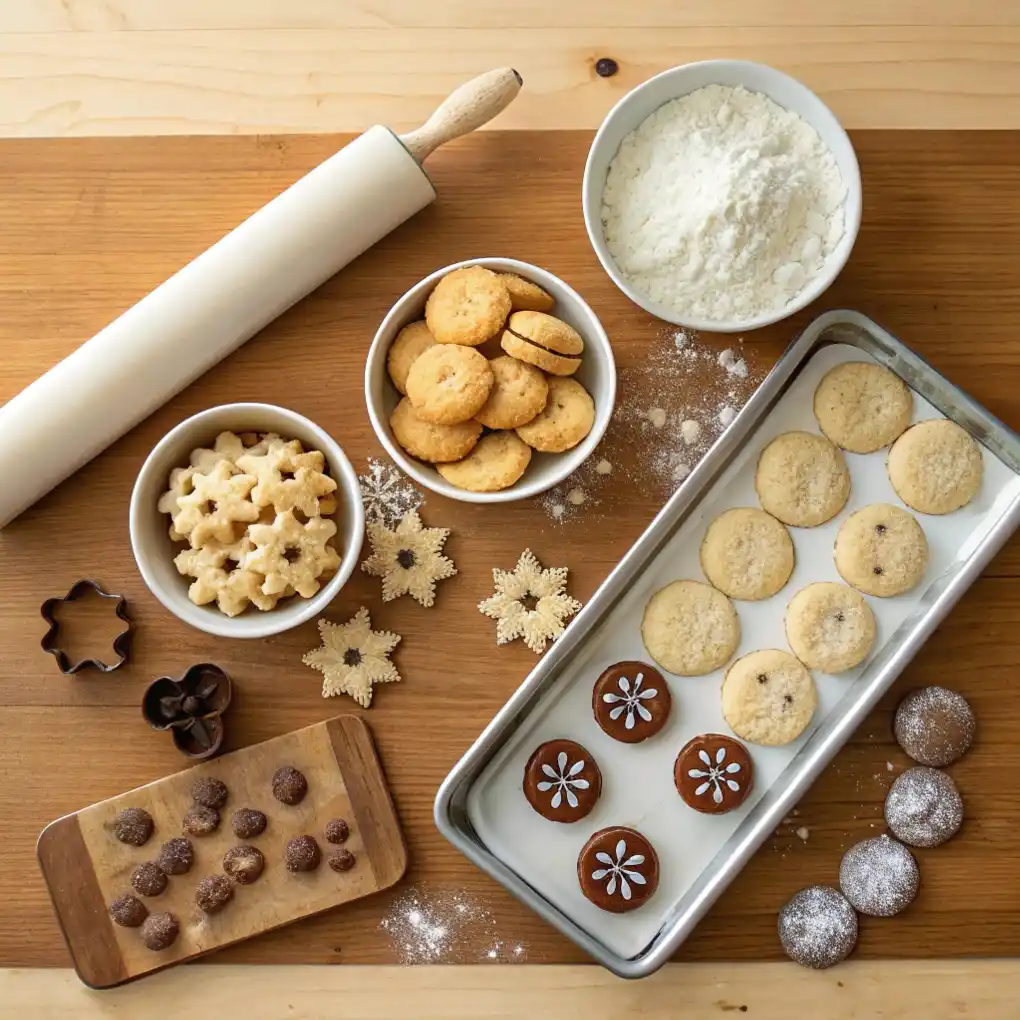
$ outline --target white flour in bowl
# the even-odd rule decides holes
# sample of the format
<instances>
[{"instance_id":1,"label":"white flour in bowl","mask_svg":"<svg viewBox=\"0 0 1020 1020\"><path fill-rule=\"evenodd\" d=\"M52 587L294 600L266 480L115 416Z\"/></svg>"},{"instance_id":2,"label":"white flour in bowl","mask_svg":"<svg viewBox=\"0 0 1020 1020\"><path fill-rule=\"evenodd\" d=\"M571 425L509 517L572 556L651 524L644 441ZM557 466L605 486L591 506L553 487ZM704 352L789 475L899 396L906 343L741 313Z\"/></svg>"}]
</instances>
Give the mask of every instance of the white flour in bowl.
<instances>
[{"instance_id":1,"label":"white flour in bowl","mask_svg":"<svg viewBox=\"0 0 1020 1020\"><path fill-rule=\"evenodd\" d=\"M624 139L609 168L603 198L602 215L607 246L621 273L638 292L679 316L711 322L740 322L782 309L819 275L844 233L845 184L831 151L807 122L759 93L713 84L661 106Z\"/></svg>"}]
</instances>

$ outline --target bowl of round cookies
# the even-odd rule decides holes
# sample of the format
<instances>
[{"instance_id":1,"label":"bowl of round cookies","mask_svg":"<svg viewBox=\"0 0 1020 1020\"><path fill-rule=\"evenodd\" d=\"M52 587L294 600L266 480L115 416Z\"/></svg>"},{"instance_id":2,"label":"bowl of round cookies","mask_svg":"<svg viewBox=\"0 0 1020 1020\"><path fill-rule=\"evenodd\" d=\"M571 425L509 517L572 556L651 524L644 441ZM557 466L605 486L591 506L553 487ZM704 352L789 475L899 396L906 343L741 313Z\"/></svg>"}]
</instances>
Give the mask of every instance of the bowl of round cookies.
<instances>
[{"instance_id":1,"label":"bowl of round cookies","mask_svg":"<svg viewBox=\"0 0 1020 1020\"><path fill-rule=\"evenodd\" d=\"M573 289L546 270L513 259L481 258L444 267L416 284L397 301L378 329L367 358L365 383L367 407L374 429L390 456L412 478L434 492L463 501L494 504L533 496L559 484L591 454L607 428L615 401L616 369L610 342L595 313Z\"/></svg>"},{"instance_id":2,"label":"bowl of round cookies","mask_svg":"<svg viewBox=\"0 0 1020 1020\"><path fill-rule=\"evenodd\" d=\"M214 407L186 419L163 438L146 459L134 487L130 508L130 538L138 567L150 591L177 617L203 631L222 637L260 638L283 632L323 612L356 567L364 535L365 523L357 475L339 445L321 428L293 411L267 404L241 403Z\"/></svg>"}]
</instances>

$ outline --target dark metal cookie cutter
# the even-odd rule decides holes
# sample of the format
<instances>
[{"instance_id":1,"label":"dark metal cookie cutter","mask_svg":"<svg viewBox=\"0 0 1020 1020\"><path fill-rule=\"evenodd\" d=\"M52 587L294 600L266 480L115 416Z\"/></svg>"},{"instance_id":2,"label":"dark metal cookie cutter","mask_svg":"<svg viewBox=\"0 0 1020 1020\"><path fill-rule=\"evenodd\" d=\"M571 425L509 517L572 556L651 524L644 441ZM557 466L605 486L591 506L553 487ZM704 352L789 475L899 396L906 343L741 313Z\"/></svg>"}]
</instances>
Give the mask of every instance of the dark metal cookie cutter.
<instances>
[{"instance_id":1,"label":"dark metal cookie cutter","mask_svg":"<svg viewBox=\"0 0 1020 1020\"><path fill-rule=\"evenodd\" d=\"M189 667L180 678L160 677L151 683L143 696L142 709L143 717L153 729L171 732L175 746L183 754L197 760L210 758L218 752L223 742L225 730L222 716L230 704L232 693L232 686L228 675L219 667L210 663L200 663Z\"/></svg>"},{"instance_id":2,"label":"dark metal cookie cutter","mask_svg":"<svg viewBox=\"0 0 1020 1020\"><path fill-rule=\"evenodd\" d=\"M81 579L74 584L65 596L47 599L41 606L41 615L50 626L40 643L42 649L54 656L61 672L66 675L73 675L86 668L94 668L104 673L110 673L121 667L129 657L133 623L127 611L127 602L124 596L106 592L99 583L91 579ZM73 602L91 590L103 599L116 601L115 614L128 625L114 640L112 646L119 659L109 664L97 659L85 659L72 664L65 651L58 645L59 625L54 614L56 607L61 604Z\"/></svg>"}]
</instances>

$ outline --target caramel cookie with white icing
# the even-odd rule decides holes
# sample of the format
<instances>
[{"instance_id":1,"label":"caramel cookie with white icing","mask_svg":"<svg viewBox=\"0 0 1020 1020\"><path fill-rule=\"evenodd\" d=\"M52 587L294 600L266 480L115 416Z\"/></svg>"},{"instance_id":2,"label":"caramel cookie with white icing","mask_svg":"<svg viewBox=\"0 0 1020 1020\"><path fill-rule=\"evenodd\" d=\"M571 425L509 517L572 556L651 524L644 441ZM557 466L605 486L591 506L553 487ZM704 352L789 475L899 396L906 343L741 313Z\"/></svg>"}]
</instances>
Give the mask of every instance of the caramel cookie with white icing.
<instances>
[{"instance_id":1,"label":"caramel cookie with white icing","mask_svg":"<svg viewBox=\"0 0 1020 1020\"><path fill-rule=\"evenodd\" d=\"M614 826L597 831L584 846L579 855L577 865L579 885L584 896L601 909L614 913L625 913L643 906L654 894L658 886L659 864L655 850L647 839L634 829Z\"/></svg>"},{"instance_id":2,"label":"caramel cookie with white icing","mask_svg":"<svg viewBox=\"0 0 1020 1020\"><path fill-rule=\"evenodd\" d=\"M671 708L671 695L668 685L660 672L647 664L637 661L623 661L607 668L595 683L593 690L593 712L598 725L611 737L622 742L637 743L657 734L667 722Z\"/></svg>"},{"instance_id":3,"label":"caramel cookie with white icing","mask_svg":"<svg viewBox=\"0 0 1020 1020\"><path fill-rule=\"evenodd\" d=\"M747 798L753 788L754 770L752 759L744 746L733 738L718 734L708 734L693 738L680 752L674 765L674 778L677 791L688 806L702 813L713 814L726 813L740 806Z\"/></svg>"},{"instance_id":4,"label":"caramel cookie with white icing","mask_svg":"<svg viewBox=\"0 0 1020 1020\"><path fill-rule=\"evenodd\" d=\"M524 794L533 808L542 816L552 821L567 823L576 822L591 812L600 797L602 781L601 772L593 756L582 746L571 740L557 739L542 744L533 753L526 764L523 785Z\"/></svg>"}]
</instances>

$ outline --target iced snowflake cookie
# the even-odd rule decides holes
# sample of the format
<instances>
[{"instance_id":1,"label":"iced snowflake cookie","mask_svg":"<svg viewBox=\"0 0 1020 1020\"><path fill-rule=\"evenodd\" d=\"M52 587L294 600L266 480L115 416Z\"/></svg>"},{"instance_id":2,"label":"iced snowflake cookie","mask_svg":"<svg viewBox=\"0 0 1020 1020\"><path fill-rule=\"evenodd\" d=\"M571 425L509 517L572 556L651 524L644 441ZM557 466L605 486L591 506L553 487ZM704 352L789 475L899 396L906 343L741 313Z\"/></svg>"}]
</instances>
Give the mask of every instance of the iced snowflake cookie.
<instances>
[{"instance_id":1,"label":"iced snowflake cookie","mask_svg":"<svg viewBox=\"0 0 1020 1020\"><path fill-rule=\"evenodd\" d=\"M842 453L828 439L806 432L794 431L780 435L768 444L759 457L755 478L755 487L763 509L787 525L802 527L815 527L834 517L846 503L850 492L850 477Z\"/></svg>"},{"instance_id":2,"label":"iced snowflake cookie","mask_svg":"<svg viewBox=\"0 0 1020 1020\"><path fill-rule=\"evenodd\" d=\"M845 854L840 867L839 881L842 892L857 911L871 916L886 917L898 914L912 902L918 892L920 881L919 871L914 857L904 845L885 834L853 845Z\"/></svg>"},{"instance_id":3,"label":"iced snowflake cookie","mask_svg":"<svg viewBox=\"0 0 1020 1020\"><path fill-rule=\"evenodd\" d=\"M601 794L602 776L595 759L584 747L570 740L560 739L544 743L533 752L525 767L523 786L525 797L537 813L552 821L572 824L586 816L593 809Z\"/></svg>"},{"instance_id":4,"label":"iced snowflake cookie","mask_svg":"<svg viewBox=\"0 0 1020 1020\"><path fill-rule=\"evenodd\" d=\"M871 608L860 594L849 586L833 582L816 582L800 590L788 604L785 622L787 639L793 652L806 667L831 674L839 673L853 668L861 663L870 651L876 637L876 621Z\"/></svg>"},{"instance_id":5,"label":"iced snowflake cookie","mask_svg":"<svg viewBox=\"0 0 1020 1020\"><path fill-rule=\"evenodd\" d=\"M594 833L579 854L577 866L579 884L585 897L601 909L614 913L625 913L643 906L654 894L658 886L659 864L655 850L647 839L634 829L620 826L605 828Z\"/></svg>"},{"instance_id":6,"label":"iced snowflake cookie","mask_svg":"<svg viewBox=\"0 0 1020 1020\"><path fill-rule=\"evenodd\" d=\"M817 705L817 694L812 677L803 664L789 653L774 648L749 653L737 660L727 671L722 687L722 711L727 722L738 736L753 743L768 746L782 746L796 740L810 723Z\"/></svg>"},{"instance_id":7,"label":"iced snowflake cookie","mask_svg":"<svg viewBox=\"0 0 1020 1020\"><path fill-rule=\"evenodd\" d=\"M549 385L543 373L533 366L508 356L500 356L489 361L494 381L486 403L475 415L475 419L489 429L514 429L530 422L545 408L549 392Z\"/></svg>"},{"instance_id":8,"label":"iced snowflake cookie","mask_svg":"<svg viewBox=\"0 0 1020 1020\"><path fill-rule=\"evenodd\" d=\"M595 405L591 397L581 384L575 380L553 376L548 379L548 399L543 409L528 423L517 428L516 433L523 441L536 450L547 453L557 453L569 450L579 444L591 431L595 420Z\"/></svg>"},{"instance_id":9,"label":"iced snowflake cookie","mask_svg":"<svg viewBox=\"0 0 1020 1020\"><path fill-rule=\"evenodd\" d=\"M493 374L488 361L483 355L469 347L436 344L422 353L412 364L406 380L407 396L418 418L431 424L444 425L456 425L473 418L485 403L493 384Z\"/></svg>"},{"instance_id":10,"label":"iced snowflake cookie","mask_svg":"<svg viewBox=\"0 0 1020 1020\"><path fill-rule=\"evenodd\" d=\"M665 725L669 717L672 701L669 687L661 673L647 664L636 661L624 661L608 667L594 684L592 702L595 719L604 732L614 739L627 743L638 743L658 733Z\"/></svg>"},{"instance_id":11,"label":"iced snowflake cookie","mask_svg":"<svg viewBox=\"0 0 1020 1020\"><path fill-rule=\"evenodd\" d=\"M921 764L936 767L943 767L959 759L971 746L975 737L976 723L974 713L966 699L958 693L939 686L930 686L909 693L897 707L894 719L894 735L901 748L913 759Z\"/></svg>"},{"instance_id":12,"label":"iced snowflake cookie","mask_svg":"<svg viewBox=\"0 0 1020 1020\"><path fill-rule=\"evenodd\" d=\"M507 273L501 273L497 276L505 285L510 295L512 312L525 311L550 312L555 303L555 299L539 286L515 274Z\"/></svg>"},{"instance_id":13,"label":"iced snowflake cookie","mask_svg":"<svg viewBox=\"0 0 1020 1020\"><path fill-rule=\"evenodd\" d=\"M454 425L438 425L429 423L418 417L407 397L403 397L390 416L390 425L396 442L411 456L430 463L442 463L458 461L467 456L477 444L482 432L482 425L473 419Z\"/></svg>"},{"instance_id":14,"label":"iced snowflake cookie","mask_svg":"<svg viewBox=\"0 0 1020 1020\"><path fill-rule=\"evenodd\" d=\"M733 738L718 734L708 734L693 738L681 750L674 764L674 780L678 792L686 804L697 811L708 814L726 813L740 806L746 799L753 788L754 766L749 754L744 746Z\"/></svg>"},{"instance_id":15,"label":"iced snowflake cookie","mask_svg":"<svg viewBox=\"0 0 1020 1020\"><path fill-rule=\"evenodd\" d=\"M740 632L738 618L728 598L710 585L693 580L677 580L655 593L646 605L641 628L643 642L651 657L668 672L683 676L697 676L709 673L725 664L733 654L739 642Z\"/></svg>"},{"instance_id":16,"label":"iced snowflake cookie","mask_svg":"<svg viewBox=\"0 0 1020 1020\"><path fill-rule=\"evenodd\" d=\"M757 508L741 507L728 510L714 519L707 530L700 549L701 566L708 581L731 599L760 600L776 594L788 581L794 567L794 546L786 527L771 515Z\"/></svg>"},{"instance_id":17,"label":"iced snowflake cookie","mask_svg":"<svg viewBox=\"0 0 1020 1020\"><path fill-rule=\"evenodd\" d=\"M905 431L909 424L913 408L913 400L909 388L889 369L870 362L846 362L831 369L822 379L815 391L813 403L814 414L824 435L839 447L850 452L862 454L871 453L891 443Z\"/></svg>"},{"instance_id":18,"label":"iced snowflake cookie","mask_svg":"<svg viewBox=\"0 0 1020 1020\"><path fill-rule=\"evenodd\" d=\"M585 342L573 327L559 319L542 312L532 311L522 311L512 314L501 339L501 347L508 354L517 359L531 364L554 376L569 376L574 374L580 366Z\"/></svg>"},{"instance_id":19,"label":"iced snowflake cookie","mask_svg":"<svg viewBox=\"0 0 1020 1020\"><path fill-rule=\"evenodd\" d=\"M496 274L481 266L470 266L453 271L440 281L427 299L425 315L428 327L438 343L474 347L480 345L499 331L511 310L510 294L505 284Z\"/></svg>"},{"instance_id":20,"label":"iced snowflake cookie","mask_svg":"<svg viewBox=\"0 0 1020 1020\"><path fill-rule=\"evenodd\" d=\"M476 492L494 492L508 488L516 483L523 475L532 457L532 450L513 431L492 432L481 439L474 448L464 459L451 463L437 464L437 470L444 479L458 488Z\"/></svg>"},{"instance_id":21,"label":"iced snowflake cookie","mask_svg":"<svg viewBox=\"0 0 1020 1020\"><path fill-rule=\"evenodd\" d=\"M783 949L791 959L803 966L819 969L824 969L843 961L855 948L858 935L858 922L856 913L845 896L830 886L816 885L800 890L781 909L778 920L778 932Z\"/></svg>"},{"instance_id":22,"label":"iced snowflake cookie","mask_svg":"<svg viewBox=\"0 0 1020 1020\"><path fill-rule=\"evenodd\" d=\"M958 510L970 502L979 490L983 473L983 460L980 446L962 427L946 419L935 419L918 423L907 430L893 445L887 458L887 469L891 484L899 497L909 506L923 513L942 515Z\"/></svg>"},{"instance_id":23,"label":"iced snowflake cookie","mask_svg":"<svg viewBox=\"0 0 1020 1020\"><path fill-rule=\"evenodd\" d=\"M420 355L437 343L425 321L418 321L405 326L397 335L390 347L387 356L387 370L393 385L401 395L406 395L406 380L411 367Z\"/></svg>"},{"instance_id":24,"label":"iced snowflake cookie","mask_svg":"<svg viewBox=\"0 0 1020 1020\"><path fill-rule=\"evenodd\" d=\"M892 597L909 591L921 581L928 563L928 548L923 529L913 516L900 508L890 504L872 504L853 513L842 523L837 534L834 556L837 569L846 582L866 594L882 597Z\"/></svg>"},{"instance_id":25,"label":"iced snowflake cookie","mask_svg":"<svg viewBox=\"0 0 1020 1020\"><path fill-rule=\"evenodd\" d=\"M918 765L905 771L897 777L887 795L884 808L885 820L893 834L905 844L925 848L939 846L956 834L962 823L964 814L962 799L953 780L946 772Z\"/></svg>"}]
</instances>

